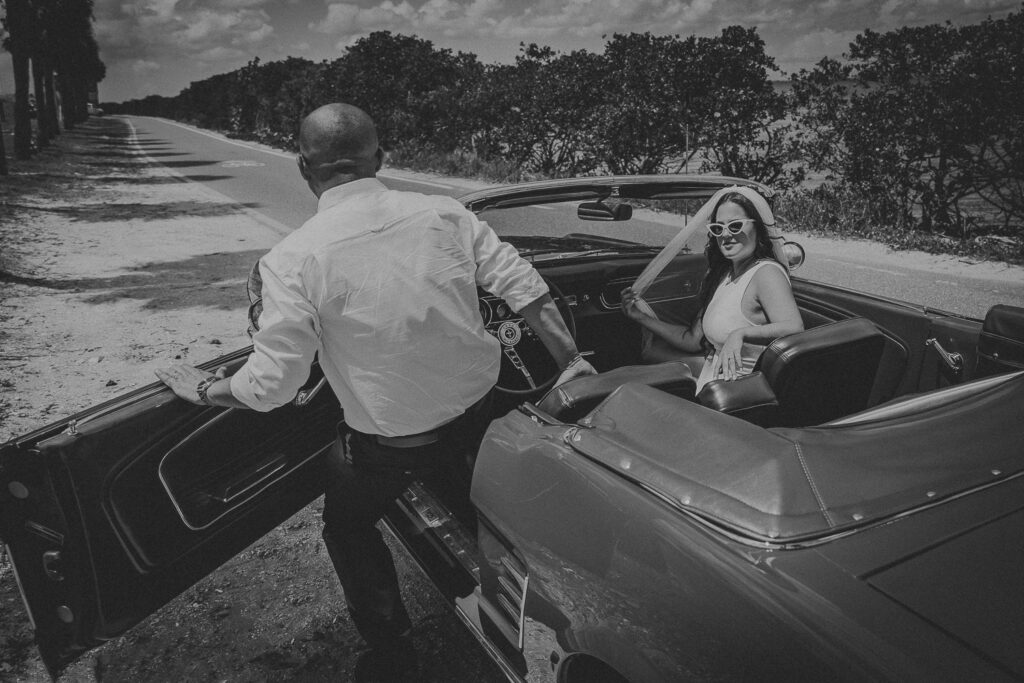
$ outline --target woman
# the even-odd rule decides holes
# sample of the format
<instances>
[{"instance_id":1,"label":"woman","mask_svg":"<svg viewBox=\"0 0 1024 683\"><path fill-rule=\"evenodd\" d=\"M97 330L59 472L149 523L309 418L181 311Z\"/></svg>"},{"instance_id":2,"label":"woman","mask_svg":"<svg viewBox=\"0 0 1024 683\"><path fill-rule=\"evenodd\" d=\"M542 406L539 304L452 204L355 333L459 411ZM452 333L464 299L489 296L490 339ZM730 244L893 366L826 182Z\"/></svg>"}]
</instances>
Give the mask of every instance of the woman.
<instances>
[{"instance_id":1,"label":"woman","mask_svg":"<svg viewBox=\"0 0 1024 683\"><path fill-rule=\"evenodd\" d=\"M720 199L708 223L709 239L706 249L709 269L701 288L699 314L690 326L667 323L645 313L637 306L638 296L629 288L622 293L623 311L627 316L676 348L689 353L705 353L706 357L697 382L697 392L712 379L732 380L750 373L762 350L774 339L804 330L803 324L793 296L786 267L775 258L765 222L752 201L741 192L731 192Z\"/></svg>"}]
</instances>

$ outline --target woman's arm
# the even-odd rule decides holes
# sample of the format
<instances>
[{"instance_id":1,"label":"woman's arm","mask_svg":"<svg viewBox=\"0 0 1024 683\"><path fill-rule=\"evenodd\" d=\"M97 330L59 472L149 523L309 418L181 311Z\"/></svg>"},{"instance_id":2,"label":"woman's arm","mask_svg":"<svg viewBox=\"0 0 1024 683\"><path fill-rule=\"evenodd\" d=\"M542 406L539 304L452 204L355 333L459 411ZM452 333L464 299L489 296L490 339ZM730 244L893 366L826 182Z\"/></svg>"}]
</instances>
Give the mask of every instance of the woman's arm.
<instances>
[{"instance_id":1,"label":"woman's arm","mask_svg":"<svg viewBox=\"0 0 1024 683\"><path fill-rule=\"evenodd\" d=\"M745 341L759 343L771 342L780 337L803 331L804 325L793 295L790 280L776 267L763 267L753 277L754 295L762 309L767 320L766 324L746 329Z\"/></svg>"},{"instance_id":2,"label":"woman's arm","mask_svg":"<svg viewBox=\"0 0 1024 683\"><path fill-rule=\"evenodd\" d=\"M703 336L701 317L697 317L690 326L681 325L665 322L644 313L637 305L637 296L631 289L627 288L621 292L622 302L622 308L625 315L667 342L674 347L689 353L698 353L702 352L701 343Z\"/></svg>"},{"instance_id":3,"label":"woman's arm","mask_svg":"<svg viewBox=\"0 0 1024 683\"><path fill-rule=\"evenodd\" d=\"M766 324L739 328L731 333L723 346L720 355L725 379L734 379L742 365L741 351L744 343L766 344L780 337L802 331L804 327L789 281L779 269L772 267L766 267L760 269L754 276L750 286L754 288L754 295L762 309L767 320Z\"/></svg>"}]
</instances>

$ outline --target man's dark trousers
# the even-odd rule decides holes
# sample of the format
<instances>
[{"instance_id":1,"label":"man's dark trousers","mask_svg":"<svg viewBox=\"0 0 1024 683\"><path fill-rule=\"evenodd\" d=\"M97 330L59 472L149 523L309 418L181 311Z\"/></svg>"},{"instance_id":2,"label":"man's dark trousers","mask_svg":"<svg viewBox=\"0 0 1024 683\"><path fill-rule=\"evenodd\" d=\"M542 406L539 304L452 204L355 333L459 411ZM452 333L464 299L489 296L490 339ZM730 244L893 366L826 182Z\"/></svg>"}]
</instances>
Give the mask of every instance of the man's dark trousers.
<instances>
[{"instance_id":1,"label":"man's dark trousers","mask_svg":"<svg viewBox=\"0 0 1024 683\"><path fill-rule=\"evenodd\" d=\"M483 420L485 400L454 421L436 430L437 440L429 444L404 447L383 444L376 436L339 427L339 438L329 458L326 486L323 539L343 588L351 617L364 640L373 647L387 646L411 629L410 618L402 602L393 558L376 524L388 507L412 481L420 480L447 500L468 499L468 468L464 458L469 449L475 449L486 426Z\"/></svg>"}]
</instances>

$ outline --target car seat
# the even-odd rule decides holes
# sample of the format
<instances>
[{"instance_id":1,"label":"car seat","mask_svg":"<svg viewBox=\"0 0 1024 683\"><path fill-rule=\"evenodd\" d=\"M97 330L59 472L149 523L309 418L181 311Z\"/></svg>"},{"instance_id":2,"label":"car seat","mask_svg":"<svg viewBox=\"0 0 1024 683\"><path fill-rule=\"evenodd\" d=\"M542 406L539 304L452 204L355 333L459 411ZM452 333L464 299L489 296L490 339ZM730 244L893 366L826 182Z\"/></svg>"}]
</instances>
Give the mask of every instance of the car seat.
<instances>
[{"instance_id":1,"label":"car seat","mask_svg":"<svg viewBox=\"0 0 1024 683\"><path fill-rule=\"evenodd\" d=\"M761 354L751 374L732 381L714 380L703 387L696 400L703 405L736 415L762 426L800 427L820 424L867 408L885 347L885 336L872 322L864 318L852 318L823 325L775 340Z\"/></svg>"}]
</instances>

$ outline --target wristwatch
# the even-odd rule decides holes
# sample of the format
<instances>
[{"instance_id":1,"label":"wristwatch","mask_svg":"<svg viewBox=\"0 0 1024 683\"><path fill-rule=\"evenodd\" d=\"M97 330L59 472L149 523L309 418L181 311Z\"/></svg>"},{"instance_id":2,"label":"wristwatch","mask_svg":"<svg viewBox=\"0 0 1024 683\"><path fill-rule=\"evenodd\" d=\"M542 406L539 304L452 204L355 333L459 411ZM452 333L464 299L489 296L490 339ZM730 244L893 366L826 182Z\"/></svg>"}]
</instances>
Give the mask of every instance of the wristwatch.
<instances>
[{"instance_id":1,"label":"wristwatch","mask_svg":"<svg viewBox=\"0 0 1024 683\"><path fill-rule=\"evenodd\" d=\"M207 394L210 387L220 379L220 378L214 375L203 379L197 384L196 391L200 402L205 405L210 406L214 405L210 401Z\"/></svg>"}]
</instances>

